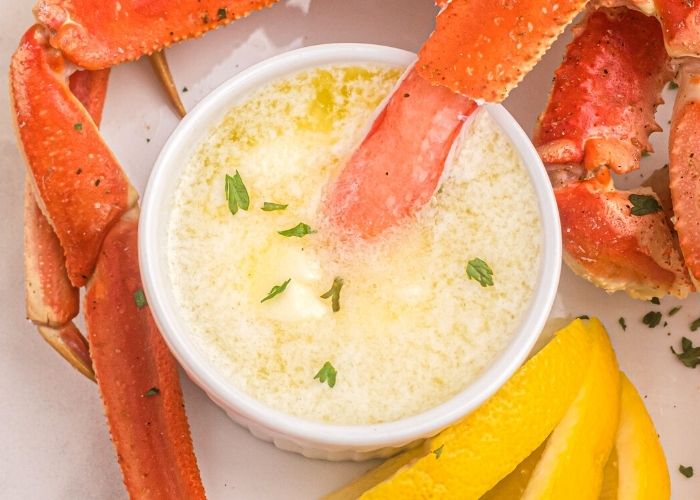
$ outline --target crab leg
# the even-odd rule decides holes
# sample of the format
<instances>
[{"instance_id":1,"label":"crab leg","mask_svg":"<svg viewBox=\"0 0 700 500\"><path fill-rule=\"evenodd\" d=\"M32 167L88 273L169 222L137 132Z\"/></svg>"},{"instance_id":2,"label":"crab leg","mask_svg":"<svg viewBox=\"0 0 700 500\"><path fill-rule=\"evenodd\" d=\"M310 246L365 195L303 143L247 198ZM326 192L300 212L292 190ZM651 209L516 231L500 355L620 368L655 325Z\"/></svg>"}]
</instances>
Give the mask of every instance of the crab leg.
<instances>
[{"instance_id":1,"label":"crab leg","mask_svg":"<svg viewBox=\"0 0 700 500\"><path fill-rule=\"evenodd\" d=\"M698 198L700 191L700 63L696 60L683 62L679 75L679 92L675 103L670 138L670 166L669 170L670 186L674 209L676 229L686 265L696 286L700 278L700 202Z\"/></svg>"},{"instance_id":2,"label":"crab leg","mask_svg":"<svg viewBox=\"0 0 700 500\"><path fill-rule=\"evenodd\" d=\"M353 155L335 183L325 205L330 219L336 226L364 237L374 236L423 205L434 193L445 161L453 141L466 117L474 111L476 104L471 100L440 87L434 87L412 69L403 80L375 121L359 149Z\"/></svg>"},{"instance_id":3,"label":"crab leg","mask_svg":"<svg viewBox=\"0 0 700 500\"><path fill-rule=\"evenodd\" d=\"M112 0L96 3L92 0L39 0L34 9L37 20L51 31L51 45L60 50L66 58L80 67L93 70L109 67L125 61L130 61L163 49L179 41L200 36L212 29L229 23L272 4L277 0L180 0L176 2L169 0L154 0L146 2L131 2Z\"/></svg>"},{"instance_id":4,"label":"crab leg","mask_svg":"<svg viewBox=\"0 0 700 500\"><path fill-rule=\"evenodd\" d=\"M25 206L24 215L25 249L24 253L25 281L28 318L36 325L43 338L74 367L82 374L95 381L87 342L72 321L79 311L79 291L70 283L65 266L65 258L60 243L51 226L37 204L34 195L29 177L25 185ZM100 122L109 73L109 69L97 71L76 71L70 78L70 89L83 104L96 123Z\"/></svg>"},{"instance_id":5,"label":"crab leg","mask_svg":"<svg viewBox=\"0 0 700 500\"><path fill-rule=\"evenodd\" d=\"M82 374L94 381L95 377L92 366L87 342L72 321L79 311L79 292L69 281L65 267L65 260L61 246L53 230L36 203L30 182L27 180L25 190L25 253L24 257L27 312L28 317L37 327L43 338L74 367Z\"/></svg>"},{"instance_id":6,"label":"crab leg","mask_svg":"<svg viewBox=\"0 0 700 500\"><path fill-rule=\"evenodd\" d=\"M96 125L78 99L71 93L64 75L65 63L60 53L49 46L45 28L37 25L25 34L11 64L11 91L20 142L28 164L32 189L65 254L65 268L73 286L89 281L86 299L86 315L92 360L110 428L128 490L133 498L204 498L193 451L175 364L154 324L147 306L134 295L141 289L136 246L137 210L135 192L115 158L98 134ZM47 272L57 268L58 246L48 229L28 245L30 249L43 248L38 243L52 242L51 265L36 267L41 285ZM68 316L75 314L73 302L64 303ZM63 274L63 290L70 289ZM41 264L41 258L31 260Z\"/></svg>"},{"instance_id":7,"label":"crab leg","mask_svg":"<svg viewBox=\"0 0 700 500\"><path fill-rule=\"evenodd\" d=\"M660 28L656 20L634 11L622 8L601 10L590 14L575 30L575 38L568 48L564 61L557 71L549 105L541 117L534 139L542 158L556 183L555 192L561 216L565 258L574 271L608 291L625 289L632 297L649 298L669 293L682 297L692 290L668 219L663 210L638 216L632 213L630 195L658 201L652 190L645 188L627 192L614 190L607 168L622 174L638 167L642 152L651 150L647 135L659 129L652 118L661 90L669 76L668 61ZM585 167L580 176L586 177L585 171L595 176L584 182L578 182L579 166Z\"/></svg>"},{"instance_id":8,"label":"crab leg","mask_svg":"<svg viewBox=\"0 0 700 500\"><path fill-rule=\"evenodd\" d=\"M183 404L176 363L158 331L147 305L135 298L142 292L138 263L137 241L138 211L136 207L124 215L109 231L103 244L94 274L89 284L85 300L87 322L93 362L105 407L112 439L115 445L127 488L133 498L204 498L204 491L199 476Z\"/></svg>"},{"instance_id":9,"label":"crab leg","mask_svg":"<svg viewBox=\"0 0 700 500\"><path fill-rule=\"evenodd\" d=\"M326 212L332 222L341 230L366 238L374 236L408 216L428 201L434 192L448 153L465 117L474 111L476 100L501 101L534 65L554 40L585 4L586 0L562 0L553 6L549 1L452 0L438 16L436 29L420 52L418 61L387 102L385 109L379 114L365 139L351 157L331 189L326 204Z\"/></svg>"}]
</instances>

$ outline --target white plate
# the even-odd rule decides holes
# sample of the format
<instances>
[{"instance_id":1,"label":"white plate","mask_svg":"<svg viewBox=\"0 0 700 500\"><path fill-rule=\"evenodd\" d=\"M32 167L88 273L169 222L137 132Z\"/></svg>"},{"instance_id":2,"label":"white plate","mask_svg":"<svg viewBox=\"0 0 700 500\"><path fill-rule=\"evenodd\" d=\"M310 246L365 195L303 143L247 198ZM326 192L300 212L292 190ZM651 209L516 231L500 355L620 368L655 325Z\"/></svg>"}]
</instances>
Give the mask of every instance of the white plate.
<instances>
[{"instance_id":1,"label":"white plate","mask_svg":"<svg viewBox=\"0 0 700 500\"><path fill-rule=\"evenodd\" d=\"M0 83L0 156L4 168L0 180L0 256L0 394L4 403L0 406L0 490L5 498L126 498L95 386L67 367L25 320L22 285L22 212L23 164L14 144L5 78ZM415 51L432 29L435 10L429 0L289 0L200 39L176 46L167 54L178 85L189 89L182 97L189 108L218 84L253 63L292 48L330 42L364 42L391 45ZM554 314L596 314L608 325L620 364L641 392L656 424L670 464L674 495L678 499L698 498L698 477L687 479L678 472L678 464L700 466L700 434L696 431L700 408L700 381L697 371L683 367L668 350L684 335L700 343L700 334L689 332L688 323L700 315L700 300L695 296L681 303L684 307L665 328L648 329L640 319L649 310L667 311L681 302L664 298L661 307L632 300L621 294L609 296L564 270ZM258 441L234 423L199 390L183 379L186 402L203 479L209 498L314 498L372 467L372 463L330 463L311 460L275 449L272 445ZM142 191L154 158L177 122L145 61L120 66L112 72L102 131L138 189ZM545 103L554 68L559 64L567 35L553 49L504 104L528 132ZM10 54L25 28L31 25L30 1L3 0L3 16L0 20L0 68L8 68ZM652 139L659 152L643 160L648 168L666 163L666 134L655 134ZM658 120L665 128L671 110L667 104ZM624 333L616 322L621 315L627 319L628 329ZM640 173L633 173L628 183L638 183Z\"/></svg>"}]
</instances>

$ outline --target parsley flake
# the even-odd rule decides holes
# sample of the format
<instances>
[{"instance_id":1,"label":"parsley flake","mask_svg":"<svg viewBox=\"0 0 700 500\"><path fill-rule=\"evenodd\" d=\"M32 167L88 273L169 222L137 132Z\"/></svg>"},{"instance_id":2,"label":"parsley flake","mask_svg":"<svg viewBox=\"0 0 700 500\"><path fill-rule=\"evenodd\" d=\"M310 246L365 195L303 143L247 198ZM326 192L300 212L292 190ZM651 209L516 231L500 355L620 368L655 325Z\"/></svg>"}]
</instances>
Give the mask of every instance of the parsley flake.
<instances>
[{"instance_id":1,"label":"parsley flake","mask_svg":"<svg viewBox=\"0 0 700 500\"><path fill-rule=\"evenodd\" d=\"M650 156L650 152L646 150L642 150L641 152L641 156L643 157L647 157Z\"/></svg>"},{"instance_id":2,"label":"parsley flake","mask_svg":"<svg viewBox=\"0 0 700 500\"><path fill-rule=\"evenodd\" d=\"M631 214L637 216L643 216L657 212L661 210L661 206L654 196L644 195L630 194L628 199L632 203Z\"/></svg>"},{"instance_id":3,"label":"parsley flake","mask_svg":"<svg viewBox=\"0 0 700 500\"><path fill-rule=\"evenodd\" d=\"M264 202L262 208L261 206L261 210L266 211L272 211L285 210L288 206L288 204L280 204L269 202Z\"/></svg>"},{"instance_id":4,"label":"parsley flake","mask_svg":"<svg viewBox=\"0 0 700 500\"><path fill-rule=\"evenodd\" d=\"M300 238L306 235L311 234L316 232L308 225L302 222L301 222L293 227L282 231L278 231L278 235L279 234L286 237L298 237Z\"/></svg>"},{"instance_id":5,"label":"parsley flake","mask_svg":"<svg viewBox=\"0 0 700 500\"><path fill-rule=\"evenodd\" d=\"M441 446L431 452L435 455L436 459L436 460L440 458L442 454L444 447L444 442Z\"/></svg>"},{"instance_id":6,"label":"parsley flake","mask_svg":"<svg viewBox=\"0 0 700 500\"><path fill-rule=\"evenodd\" d=\"M654 328L660 323L662 316L661 312L655 311L650 311L643 317L642 322L650 328Z\"/></svg>"},{"instance_id":7,"label":"parsley flake","mask_svg":"<svg viewBox=\"0 0 700 500\"><path fill-rule=\"evenodd\" d=\"M576 318L578 319L583 320L588 320L591 318L587 315L580 315Z\"/></svg>"},{"instance_id":8,"label":"parsley flake","mask_svg":"<svg viewBox=\"0 0 700 500\"><path fill-rule=\"evenodd\" d=\"M238 171L236 170L235 176L225 175L225 192L226 198L230 212L234 215L238 212L238 209L248 210L249 206L249 196L246 188Z\"/></svg>"},{"instance_id":9,"label":"parsley flake","mask_svg":"<svg viewBox=\"0 0 700 500\"><path fill-rule=\"evenodd\" d=\"M669 317L674 315L681 310L682 306L677 306L673 308L668 312Z\"/></svg>"},{"instance_id":10,"label":"parsley flake","mask_svg":"<svg viewBox=\"0 0 700 500\"><path fill-rule=\"evenodd\" d=\"M699 329L700 327L700 318L696 319L690 324L690 330L693 332Z\"/></svg>"},{"instance_id":11,"label":"parsley flake","mask_svg":"<svg viewBox=\"0 0 700 500\"><path fill-rule=\"evenodd\" d=\"M133 296L135 304L138 309L141 309L147 305L147 301L143 290L139 289L134 292Z\"/></svg>"},{"instance_id":12,"label":"parsley flake","mask_svg":"<svg viewBox=\"0 0 700 500\"><path fill-rule=\"evenodd\" d=\"M689 478L693 477L694 472L692 466L687 466L679 465L679 471L684 477Z\"/></svg>"},{"instance_id":13,"label":"parsley flake","mask_svg":"<svg viewBox=\"0 0 700 500\"><path fill-rule=\"evenodd\" d=\"M262 303L269 300L285 291L287 287L291 280L291 277L284 282L280 285L273 286L267 296L263 298L260 302Z\"/></svg>"},{"instance_id":14,"label":"parsley flake","mask_svg":"<svg viewBox=\"0 0 700 500\"><path fill-rule=\"evenodd\" d=\"M217 11L217 19L219 20L223 20L227 18L227 9L225 8L219 8Z\"/></svg>"},{"instance_id":15,"label":"parsley flake","mask_svg":"<svg viewBox=\"0 0 700 500\"><path fill-rule=\"evenodd\" d=\"M658 297L652 297L652 299L650 301L651 303L656 305L660 305L660 301Z\"/></svg>"},{"instance_id":16,"label":"parsley flake","mask_svg":"<svg viewBox=\"0 0 700 500\"><path fill-rule=\"evenodd\" d=\"M478 281L482 287L493 286L494 284L492 276L493 276L493 272L486 262L479 258L476 258L469 261L466 268L466 271L469 278Z\"/></svg>"},{"instance_id":17,"label":"parsley flake","mask_svg":"<svg viewBox=\"0 0 700 500\"><path fill-rule=\"evenodd\" d=\"M624 331L626 331L627 326L626 321L624 317L620 317L618 320L618 322L623 330Z\"/></svg>"},{"instance_id":18,"label":"parsley flake","mask_svg":"<svg viewBox=\"0 0 700 500\"><path fill-rule=\"evenodd\" d=\"M340 292L344 283L343 279L339 277L335 277L333 282L331 288L326 292L319 297L324 299L331 298L332 300L332 312L338 312L340 308L339 298L340 296Z\"/></svg>"},{"instance_id":19,"label":"parsley flake","mask_svg":"<svg viewBox=\"0 0 700 500\"><path fill-rule=\"evenodd\" d=\"M693 347L693 342L689 339L683 336L681 343L682 352L677 353L672 346L671 348L672 353L687 367L694 368L700 363L700 347Z\"/></svg>"},{"instance_id":20,"label":"parsley flake","mask_svg":"<svg viewBox=\"0 0 700 500\"><path fill-rule=\"evenodd\" d=\"M148 391L147 390L144 394L145 397L151 397L156 396L160 394L160 392L159 388L154 386L155 387L151 387Z\"/></svg>"},{"instance_id":21,"label":"parsley flake","mask_svg":"<svg viewBox=\"0 0 700 500\"><path fill-rule=\"evenodd\" d=\"M329 361L326 361L322 367L314 377L314 379L318 379L320 383L327 383L330 388L332 388L335 386L336 382L337 371Z\"/></svg>"},{"instance_id":22,"label":"parsley flake","mask_svg":"<svg viewBox=\"0 0 700 500\"><path fill-rule=\"evenodd\" d=\"M674 81L670 81L668 85L669 90L674 90L678 88L680 86Z\"/></svg>"},{"instance_id":23,"label":"parsley flake","mask_svg":"<svg viewBox=\"0 0 700 500\"><path fill-rule=\"evenodd\" d=\"M82 123L75 123L73 126L74 129L78 131L80 131L84 128L83 127Z\"/></svg>"}]
</instances>

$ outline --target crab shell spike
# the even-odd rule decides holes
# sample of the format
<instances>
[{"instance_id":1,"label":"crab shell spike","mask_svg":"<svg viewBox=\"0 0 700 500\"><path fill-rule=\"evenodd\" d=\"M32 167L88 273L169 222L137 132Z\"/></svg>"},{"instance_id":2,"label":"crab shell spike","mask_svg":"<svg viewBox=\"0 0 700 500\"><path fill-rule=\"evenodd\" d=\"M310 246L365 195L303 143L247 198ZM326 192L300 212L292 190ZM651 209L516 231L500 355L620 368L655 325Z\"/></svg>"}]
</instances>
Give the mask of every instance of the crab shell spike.
<instances>
[{"instance_id":1,"label":"crab shell spike","mask_svg":"<svg viewBox=\"0 0 700 500\"><path fill-rule=\"evenodd\" d=\"M181 40L200 36L210 30L245 16L254 11L273 4L277 0L154 0L146 2L131 2L115 0L104 0L97 3L93 0L39 0L33 9L37 20L51 30L51 44L60 50L72 62L85 69L102 69L126 61L134 60L167 47Z\"/></svg>"},{"instance_id":2,"label":"crab shell spike","mask_svg":"<svg viewBox=\"0 0 700 500\"><path fill-rule=\"evenodd\" d=\"M205 497L194 454L175 362L156 327L148 306L135 299L135 294L142 292L137 253L138 209L134 208L112 227L104 241L94 274L89 283L85 299L85 310L93 362L112 438L124 476L124 481L131 498L194 499Z\"/></svg>"},{"instance_id":3,"label":"crab shell spike","mask_svg":"<svg viewBox=\"0 0 700 500\"><path fill-rule=\"evenodd\" d=\"M653 119L663 86L671 75L659 24L655 19L625 8L592 12L574 31L575 37L568 47L564 61L556 73L555 82L547 108L541 116L533 139L544 164L584 164L590 171L605 165L622 174L638 167L642 152L652 150L648 140L649 134L660 129Z\"/></svg>"},{"instance_id":4,"label":"crab shell spike","mask_svg":"<svg viewBox=\"0 0 700 500\"><path fill-rule=\"evenodd\" d=\"M677 248L668 219L663 211L637 217L631 214L629 196L635 194L657 197L650 188L640 188L629 192L617 191L611 185L603 186L595 178L556 189L555 193L561 220L565 260L574 272L609 292L624 290L633 298L647 300L669 294L684 298L693 288L686 273L680 253Z\"/></svg>"},{"instance_id":5,"label":"crab shell spike","mask_svg":"<svg viewBox=\"0 0 700 500\"><path fill-rule=\"evenodd\" d=\"M586 4L586 0L559 0L554 3L548 0L452 0L438 16L435 30L421 50L417 67L420 74L434 84L445 86L472 99L493 102L502 101L536 63L555 40Z\"/></svg>"},{"instance_id":6,"label":"crab shell spike","mask_svg":"<svg viewBox=\"0 0 700 500\"><path fill-rule=\"evenodd\" d=\"M431 198L435 190L452 144L464 121L477 108L474 102L445 88L433 86L411 69L396 89L374 122L368 134L344 167L324 203L326 214L335 226L345 232L367 238L375 236L417 210Z\"/></svg>"},{"instance_id":7,"label":"crab shell spike","mask_svg":"<svg viewBox=\"0 0 700 500\"><path fill-rule=\"evenodd\" d=\"M689 60L682 63L679 76L679 91L674 108L669 145L670 151L670 186L675 216L675 224L686 265L696 283L700 280L700 62Z\"/></svg>"},{"instance_id":8,"label":"crab shell spike","mask_svg":"<svg viewBox=\"0 0 700 500\"><path fill-rule=\"evenodd\" d=\"M112 153L101 138L96 125L84 107L71 92L63 74L65 63L59 52L49 46L45 28L36 24L26 32L12 59L10 71L11 95L19 141L33 180L33 187L43 212L47 217L58 237L64 251L69 278L74 286L82 286L91 274L105 233L127 209L136 203L137 195Z\"/></svg>"}]
</instances>

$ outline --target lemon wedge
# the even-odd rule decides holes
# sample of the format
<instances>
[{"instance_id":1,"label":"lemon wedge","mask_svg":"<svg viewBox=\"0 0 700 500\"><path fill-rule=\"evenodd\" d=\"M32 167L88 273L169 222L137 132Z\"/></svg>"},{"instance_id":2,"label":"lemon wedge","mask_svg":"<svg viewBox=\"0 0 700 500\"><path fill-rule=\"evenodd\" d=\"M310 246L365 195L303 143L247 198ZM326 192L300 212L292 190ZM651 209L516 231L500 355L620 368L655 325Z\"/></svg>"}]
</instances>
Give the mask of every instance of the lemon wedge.
<instances>
[{"instance_id":1,"label":"lemon wedge","mask_svg":"<svg viewBox=\"0 0 700 500\"><path fill-rule=\"evenodd\" d=\"M602 354L610 347L605 335L591 335L589 323L576 320L557 333L553 340L519 369L511 379L484 404L464 419L426 442L422 447L390 460L390 466L374 471L325 498L335 500L347 498L384 499L427 497L478 498L489 490L535 450L552 432L577 397L595 357L608 359Z\"/></svg>"},{"instance_id":2,"label":"lemon wedge","mask_svg":"<svg viewBox=\"0 0 700 500\"><path fill-rule=\"evenodd\" d=\"M576 398L564 417L554 430L522 496L523 500L542 499L597 499L600 493L603 479L603 471L615 442L619 419L620 397L620 377L615 355L604 327L596 318L587 321L588 331L593 338L593 353L583 385Z\"/></svg>"},{"instance_id":3,"label":"lemon wedge","mask_svg":"<svg viewBox=\"0 0 700 500\"><path fill-rule=\"evenodd\" d=\"M666 460L654 426L641 398L634 387L624 374L621 374L621 397L620 420L615 443L615 449L606 467L603 491L600 496L601 500L662 500L670 498L670 480Z\"/></svg>"}]
</instances>

